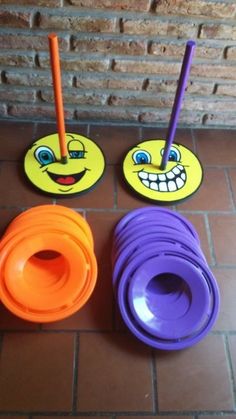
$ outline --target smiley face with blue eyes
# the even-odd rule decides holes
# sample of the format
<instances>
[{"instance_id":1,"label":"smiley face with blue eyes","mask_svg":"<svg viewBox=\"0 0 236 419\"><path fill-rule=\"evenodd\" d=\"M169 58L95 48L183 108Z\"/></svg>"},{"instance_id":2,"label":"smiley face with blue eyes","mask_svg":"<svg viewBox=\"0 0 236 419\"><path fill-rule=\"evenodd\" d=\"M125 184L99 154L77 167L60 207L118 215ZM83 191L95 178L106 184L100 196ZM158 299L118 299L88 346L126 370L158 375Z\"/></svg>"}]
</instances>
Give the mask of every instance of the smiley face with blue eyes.
<instances>
[{"instance_id":1,"label":"smiley face with blue eyes","mask_svg":"<svg viewBox=\"0 0 236 419\"><path fill-rule=\"evenodd\" d=\"M88 190L94 186L103 175L105 168L105 160L101 149L91 140L86 137L76 134L67 133L66 138L67 152L67 164L61 164L61 159L58 134L53 134L38 140L30 147L25 156L24 166L25 172L30 181L38 188L46 193L64 196L75 194L79 194Z\"/></svg>"},{"instance_id":2,"label":"smiley face with blue eyes","mask_svg":"<svg viewBox=\"0 0 236 419\"><path fill-rule=\"evenodd\" d=\"M159 203L168 204L178 203L194 193L200 186L202 182L203 173L201 164L195 155L186 147L182 145L174 143L171 147L167 164L164 171L160 170L161 163L165 145L165 140L156 139L141 142L131 149L126 155L123 162L123 174L129 186L139 194L146 198Z\"/></svg>"}]
</instances>

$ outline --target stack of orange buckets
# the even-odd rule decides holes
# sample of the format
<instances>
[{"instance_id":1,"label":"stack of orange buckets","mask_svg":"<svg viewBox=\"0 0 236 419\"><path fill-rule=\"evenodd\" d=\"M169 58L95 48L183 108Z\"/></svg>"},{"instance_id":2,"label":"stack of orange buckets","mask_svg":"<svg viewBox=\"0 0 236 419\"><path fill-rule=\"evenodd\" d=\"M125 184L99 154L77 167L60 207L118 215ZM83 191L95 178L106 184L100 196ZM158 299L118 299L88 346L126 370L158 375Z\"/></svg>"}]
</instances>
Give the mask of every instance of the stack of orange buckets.
<instances>
[{"instance_id":1,"label":"stack of orange buckets","mask_svg":"<svg viewBox=\"0 0 236 419\"><path fill-rule=\"evenodd\" d=\"M44 323L64 319L77 311L87 302L95 287L97 276L97 263L94 251L94 244L91 230L85 219L75 211L61 205L44 205L31 208L17 216L10 224L0 242L0 300L10 311L19 317L29 321Z\"/></svg>"}]
</instances>

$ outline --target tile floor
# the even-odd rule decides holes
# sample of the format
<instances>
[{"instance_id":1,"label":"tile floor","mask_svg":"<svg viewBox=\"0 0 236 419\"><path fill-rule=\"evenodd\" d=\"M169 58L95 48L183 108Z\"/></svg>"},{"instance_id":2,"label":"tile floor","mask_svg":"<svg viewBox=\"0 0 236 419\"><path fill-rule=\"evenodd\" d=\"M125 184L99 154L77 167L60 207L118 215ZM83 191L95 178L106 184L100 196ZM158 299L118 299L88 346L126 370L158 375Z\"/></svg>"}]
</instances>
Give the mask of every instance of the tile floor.
<instances>
[{"instance_id":1,"label":"tile floor","mask_svg":"<svg viewBox=\"0 0 236 419\"><path fill-rule=\"evenodd\" d=\"M99 268L98 282L93 296L83 309L66 320L46 325L34 324L20 320L0 305L0 418L45 419L76 417L101 417L122 419L159 417L194 419L236 418L236 131L218 130L179 130L176 139L192 148L199 156L205 168L205 179L198 193L184 203L172 208L180 212L194 224L201 238L201 246L220 286L222 303L219 318L210 334L194 347L178 352L163 352L151 349L135 339L125 328L117 311L112 294L110 256L113 229L118 220L128 211L149 204L136 197L125 186L121 176L120 163L124 152L132 145L143 139L162 137L166 134L163 129L114 126L77 125L67 126L67 130L88 135L102 147L107 161L107 169L103 179L94 190L80 197L54 200L36 191L24 180L22 162L26 148L35 139L55 131L54 124L9 122L3 121L0 125L0 230L1 235L8 223L25 208L42 204L56 203L76 209L85 216L93 232Z\"/></svg>"}]
</instances>

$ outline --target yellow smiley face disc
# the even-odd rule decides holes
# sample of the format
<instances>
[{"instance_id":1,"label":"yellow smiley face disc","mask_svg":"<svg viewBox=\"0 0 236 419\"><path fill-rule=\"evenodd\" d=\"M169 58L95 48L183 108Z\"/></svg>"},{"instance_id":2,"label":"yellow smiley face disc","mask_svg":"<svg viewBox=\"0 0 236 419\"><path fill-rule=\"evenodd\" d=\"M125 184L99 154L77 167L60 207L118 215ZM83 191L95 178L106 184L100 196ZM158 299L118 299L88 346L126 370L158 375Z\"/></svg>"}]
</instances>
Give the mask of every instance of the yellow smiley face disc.
<instances>
[{"instance_id":1,"label":"yellow smiley face disc","mask_svg":"<svg viewBox=\"0 0 236 419\"><path fill-rule=\"evenodd\" d=\"M83 136L76 134L66 133L66 142L68 153L68 159L66 164L61 164L61 159L58 134L49 135L34 142L25 155L24 168L26 175L33 185L42 191L51 195L66 196L77 195L89 190L99 181L103 174L105 169L105 158L100 148L91 140Z\"/></svg>"},{"instance_id":2,"label":"yellow smiley face disc","mask_svg":"<svg viewBox=\"0 0 236 419\"><path fill-rule=\"evenodd\" d=\"M165 145L165 140L159 139L154 139L141 142L127 152L123 162L123 173L126 181L133 190L143 197L160 204L173 204L184 200L195 192L201 185L203 178L203 172L201 164L197 157L185 146L178 144L173 144L170 150L169 157L165 170L161 171L160 168Z\"/></svg>"}]
</instances>

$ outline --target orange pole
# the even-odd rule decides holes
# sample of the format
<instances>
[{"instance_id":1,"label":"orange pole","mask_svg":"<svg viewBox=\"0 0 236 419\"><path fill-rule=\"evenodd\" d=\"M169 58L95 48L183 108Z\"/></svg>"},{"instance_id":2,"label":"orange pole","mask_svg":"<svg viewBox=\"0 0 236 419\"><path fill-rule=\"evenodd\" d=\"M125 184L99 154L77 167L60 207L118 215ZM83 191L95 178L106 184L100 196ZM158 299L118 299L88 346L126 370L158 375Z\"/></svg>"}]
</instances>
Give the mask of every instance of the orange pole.
<instances>
[{"instance_id":1,"label":"orange pole","mask_svg":"<svg viewBox=\"0 0 236 419\"><path fill-rule=\"evenodd\" d=\"M58 39L56 34L52 33L48 35L49 42L50 54L51 67L53 83L55 104L57 123L57 127L58 131L60 148L61 158L61 163L67 163L67 151L65 133L65 125L63 104L62 93L61 79L60 64L59 54Z\"/></svg>"}]
</instances>

